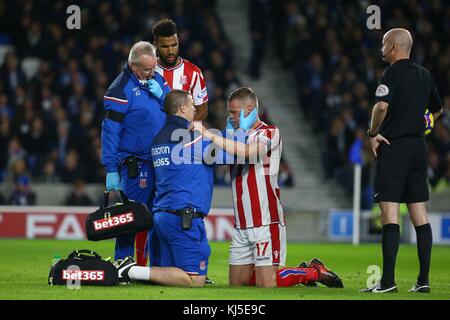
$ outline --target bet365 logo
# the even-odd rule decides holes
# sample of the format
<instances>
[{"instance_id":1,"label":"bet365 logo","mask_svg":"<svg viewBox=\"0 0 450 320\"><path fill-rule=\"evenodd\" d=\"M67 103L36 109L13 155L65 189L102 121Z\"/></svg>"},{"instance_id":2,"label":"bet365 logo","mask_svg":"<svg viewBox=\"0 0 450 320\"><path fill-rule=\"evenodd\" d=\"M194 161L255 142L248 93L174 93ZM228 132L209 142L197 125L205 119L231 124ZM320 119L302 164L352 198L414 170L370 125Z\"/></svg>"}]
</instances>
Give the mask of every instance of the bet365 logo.
<instances>
[{"instance_id":1,"label":"bet365 logo","mask_svg":"<svg viewBox=\"0 0 450 320\"><path fill-rule=\"evenodd\" d=\"M62 279L65 280L91 281L104 281L104 271L102 270L84 270L64 269L66 270L62 270Z\"/></svg>"},{"instance_id":2,"label":"bet365 logo","mask_svg":"<svg viewBox=\"0 0 450 320\"><path fill-rule=\"evenodd\" d=\"M101 230L107 229L126 224L130 223L134 221L134 217L132 212L128 212L130 213L126 213L112 217L94 221L93 224L94 224L94 228L96 231Z\"/></svg>"}]
</instances>

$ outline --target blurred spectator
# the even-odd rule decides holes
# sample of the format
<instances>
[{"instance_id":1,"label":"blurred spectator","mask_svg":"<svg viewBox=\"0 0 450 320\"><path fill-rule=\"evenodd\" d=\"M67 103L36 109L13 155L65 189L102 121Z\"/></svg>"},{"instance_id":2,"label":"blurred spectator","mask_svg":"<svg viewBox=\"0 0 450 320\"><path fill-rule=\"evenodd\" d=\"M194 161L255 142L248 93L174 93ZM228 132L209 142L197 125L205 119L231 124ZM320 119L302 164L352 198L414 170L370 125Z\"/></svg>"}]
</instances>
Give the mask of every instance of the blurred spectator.
<instances>
[{"instance_id":1,"label":"blurred spectator","mask_svg":"<svg viewBox=\"0 0 450 320\"><path fill-rule=\"evenodd\" d=\"M326 139L325 149L322 156L326 177L329 178L333 177L336 169L344 165L345 163L347 141L346 140L344 123L340 117L337 117L332 120L330 131Z\"/></svg>"},{"instance_id":2,"label":"blurred spectator","mask_svg":"<svg viewBox=\"0 0 450 320\"><path fill-rule=\"evenodd\" d=\"M70 193L67 197L64 202L64 205L73 206L92 206L93 204L92 200L91 199L87 194L84 183L82 180L77 179L73 184L73 187Z\"/></svg>"},{"instance_id":3,"label":"blurred spectator","mask_svg":"<svg viewBox=\"0 0 450 320\"><path fill-rule=\"evenodd\" d=\"M16 162L20 160L25 160L26 158L26 152L21 143L19 138L15 136L10 139L8 147L8 155L9 153L8 166L7 164L8 169Z\"/></svg>"},{"instance_id":4,"label":"blurred spectator","mask_svg":"<svg viewBox=\"0 0 450 320\"><path fill-rule=\"evenodd\" d=\"M438 192L450 191L450 154L448 155L447 156L445 166L446 168L445 173L437 182L433 190L433 191Z\"/></svg>"},{"instance_id":5,"label":"blurred spectator","mask_svg":"<svg viewBox=\"0 0 450 320\"><path fill-rule=\"evenodd\" d=\"M65 183L70 183L74 182L78 179L83 179L84 181L85 176L85 172L84 167L80 164L79 159L79 155L74 149L70 149L65 159L64 164L60 171L61 181Z\"/></svg>"},{"instance_id":6,"label":"blurred spectator","mask_svg":"<svg viewBox=\"0 0 450 320\"><path fill-rule=\"evenodd\" d=\"M15 184L14 189L9 199L9 205L31 206L36 204L36 197L35 193L31 190L30 185L30 178L26 175L21 175L15 180Z\"/></svg>"},{"instance_id":7,"label":"blurred spectator","mask_svg":"<svg viewBox=\"0 0 450 320\"><path fill-rule=\"evenodd\" d=\"M285 162L283 157L282 157L280 162L279 177L278 183L280 187L292 187L294 186L293 177L291 170L288 164Z\"/></svg>"},{"instance_id":8,"label":"blurred spectator","mask_svg":"<svg viewBox=\"0 0 450 320\"><path fill-rule=\"evenodd\" d=\"M8 163L8 156L9 142L11 138L11 134L10 121L5 117L0 117L0 183L4 180Z\"/></svg>"},{"instance_id":9,"label":"blurred spectator","mask_svg":"<svg viewBox=\"0 0 450 320\"><path fill-rule=\"evenodd\" d=\"M44 123L42 117L37 117L32 120L30 130L24 135L22 139L25 147L28 152L28 161L31 173L34 176L39 176L42 172L42 167L44 159L48 152L48 144L49 138L48 138L44 127Z\"/></svg>"},{"instance_id":10,"label":"blurred spectator","mask_svg":"<svg viewBox=\"0 0 450 320\"><path fill-rule=\"evenodd\" d=\"M27 166L26 162L24 158L18 158L18 159L11 163L8 171L9 175L8 174L7 180L10 182L14 182L21 176L25 176L29 177L29 174L27 170Z\"/></svg>"},{"instance_id":11,"label":"blurred spectator","mask_svg":"<svg viewBox=\"0 0 450 320\"><path fill-rule=\"evenodd\" d=\"M12 97L15 91L18 86L25 84L26 80L25 76L23 72L19 66L19 61L17 57L14 53L10 51L5 56L5 60L3 65L0 69L0 78L3 85L4 89L8 96Z\"/></svg>"},{"instance_id":12,"label":"blurred spectator","mask_svg":"<svg viewBox=\"0 0 450 320\"><path fill-rule=\"evenodd\" d=\"M249 74L252 78L257 79L260 77L261 67L266 50L266 46L269 24L268 24L270 12L270 4L269 0L251 0L249 10L250 38L252 43L248 69Z\"/></svg>"},{"instance_id":13,"label":"blurred spectator","mask_svg":"<svg viewBox=\"0 0 450 320\"><path fill-rule=\"evenodd\" d=\"M9 119L13 118L14 115L13 110L9 104L7 95L3 94L0 94L0 118L4 118Z\"/></svg>"},{"instance_id":14,"label":"blurred spectator","mask_svg":"<svg viewBox=\"0 0 450 320\"><path fill-rule=\"evenodd\" d=\"M51 159L47 159L44 164L42 176L41 174L37 180L37 181L41 183L58 183L62 180L60 178L56 173L56 167L55 162Z\"/></svg>"}]
</instances>

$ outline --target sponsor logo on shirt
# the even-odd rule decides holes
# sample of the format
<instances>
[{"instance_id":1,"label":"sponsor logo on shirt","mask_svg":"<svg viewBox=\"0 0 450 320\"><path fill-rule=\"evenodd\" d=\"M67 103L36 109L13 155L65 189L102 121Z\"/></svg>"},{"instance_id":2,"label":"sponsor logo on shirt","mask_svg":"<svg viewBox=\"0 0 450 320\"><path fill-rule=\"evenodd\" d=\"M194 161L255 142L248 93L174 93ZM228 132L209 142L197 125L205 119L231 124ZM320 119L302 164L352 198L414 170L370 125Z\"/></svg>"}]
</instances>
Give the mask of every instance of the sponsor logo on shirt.
<instances>
[{"instance_id":1,"label":"sponsor logo on shirt","mask_svg":"<svg viewBox=\"0 0 450 320\"><path fill-rule=\"evenodd\" d=\"M206 97L207 93L206 88L202 90L197 96L198 99L204 99L202 98Z\"/></svg>"},{"instance_id":2,"label":"sponsor logo on shirt","mask_svg":"<svg viewBox=\"0 0 450 320\"><path fill-rule=\"evenodd\" d=\"M147 186L147 179L140 179L139 183L139 187L142 189L146 188Z\"/></svg>"},{"instance_id":3,"label":"sponsor logo on shirt","mask_svg":"<svg viewBox=\"0 0 450 320\"><path fill-rule=\"evenodd\" d=\"M188 80L187 76L183 74L184 75L181 75L180 79L180 83L183 85L187 84L187 80Z\"/></svg>"},{"instance_id":4,"label":"sponsor logo on shirt","mask_svg":"<svg viewBox=\"0 0 450 320\"><path fill-rule=\"evenodd\" d=\"M273 253L275 258L277 259L279 254L280 253L276 250L274 250Z\"/></svg>"}]
</instances>

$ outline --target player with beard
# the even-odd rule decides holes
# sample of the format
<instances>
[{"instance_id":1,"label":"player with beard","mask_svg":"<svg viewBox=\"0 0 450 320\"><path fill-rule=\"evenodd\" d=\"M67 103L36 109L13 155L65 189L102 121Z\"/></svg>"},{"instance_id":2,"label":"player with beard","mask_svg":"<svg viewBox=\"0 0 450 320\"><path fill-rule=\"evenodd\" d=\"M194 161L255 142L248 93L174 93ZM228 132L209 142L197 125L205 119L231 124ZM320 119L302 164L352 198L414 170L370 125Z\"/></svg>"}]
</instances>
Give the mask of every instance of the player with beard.
<instances>
[{"instance_id":1,"label":"player with beard","mask_svg":"<svg viewBox=\"0 0 450 320\"><path fill-rule=\"evenodd\" d=\"M190 93L194 101L194 105L196 109L195 121L202 121L206 120L208 109L208 96L205 81L201 70L193 63L179 56L179 40L177 34L177 28L175 22L170 19L164 19L157 22L152 28L153 38L153 43L157 50L158 56L156 71L164 77L171 89L179 89Z\"/></svg>"}]
</instances>

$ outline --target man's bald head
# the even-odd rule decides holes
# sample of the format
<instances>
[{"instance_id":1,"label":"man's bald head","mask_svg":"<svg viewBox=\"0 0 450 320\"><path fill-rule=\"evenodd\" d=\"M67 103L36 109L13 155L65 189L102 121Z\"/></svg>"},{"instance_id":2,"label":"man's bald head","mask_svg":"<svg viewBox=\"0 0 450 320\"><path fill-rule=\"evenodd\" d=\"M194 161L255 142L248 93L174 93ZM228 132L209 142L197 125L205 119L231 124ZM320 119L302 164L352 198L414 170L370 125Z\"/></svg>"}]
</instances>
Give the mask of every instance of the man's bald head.
<instances>
[{"instance_id":1,"label":"man's bald head","mask_svg":"<svg viewBox=\"0 0 450 320\"><path fill-rule=\"evenodd\" d=\"M399 47L397 48L402 51L408 55L409 56L413 43L412 37L410 32L408 30L401 28L395 28L390 30L384 35L383 39L383 43L388 42Z\"/></svg>"}]
</instances>

